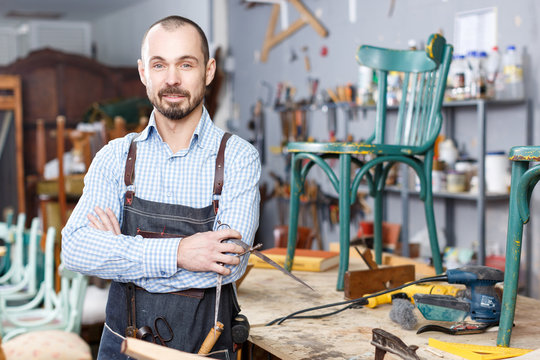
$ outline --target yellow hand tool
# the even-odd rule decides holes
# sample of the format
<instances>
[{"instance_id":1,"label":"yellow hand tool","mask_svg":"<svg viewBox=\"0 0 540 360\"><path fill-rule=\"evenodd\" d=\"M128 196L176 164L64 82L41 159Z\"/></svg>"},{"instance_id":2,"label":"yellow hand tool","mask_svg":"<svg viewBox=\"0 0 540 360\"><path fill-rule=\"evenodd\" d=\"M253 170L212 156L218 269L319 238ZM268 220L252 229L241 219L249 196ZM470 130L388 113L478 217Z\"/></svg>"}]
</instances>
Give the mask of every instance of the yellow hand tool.
<instances>
[{"instance_id":1,"label":"yellow hand tool","mask_svg":"<svg viewBox=\"0 0 540 360\"><path fill-rule=\"evenodd\" d=\"M431 338L429 338L428 345L430 346L464 358L470 360L490 360L505 359L520 356L533 351L528 349L510 348L506 347L488 346L445 342Z\"/></svg>"}]
</instances>

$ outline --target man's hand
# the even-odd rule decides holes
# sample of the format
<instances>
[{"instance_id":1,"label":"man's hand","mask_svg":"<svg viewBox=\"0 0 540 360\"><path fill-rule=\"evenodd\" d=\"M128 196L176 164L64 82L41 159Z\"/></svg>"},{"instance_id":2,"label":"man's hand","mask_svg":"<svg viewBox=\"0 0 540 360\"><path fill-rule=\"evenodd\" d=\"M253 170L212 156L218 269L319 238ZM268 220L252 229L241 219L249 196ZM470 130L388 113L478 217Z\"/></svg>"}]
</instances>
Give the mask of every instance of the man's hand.
<instances>
[{"instance_id":1,"label":"man's hand","mask_svg":"<svg viewBox=\"0 0 540 360\"><path fill-rule=\"evenodd\" d=\"M177 262L179 267L191 271L212 271L224 275L230 274L230 269L226 268L223 264L237 265L240 261L240 257L224 254L227 253L241 253L245 250L238 245L221 241L233 238L241 239L241 235L238 231L230 229L221 230L199 233L183 238L180 242L178 249Z\"/></svg>"},{"instance_id":2,"label":"man's hand","mask_svg":"<svg viewBox=\"0 0 540 360\"><path fill-rule=\"evenodd\" d=\"M230 229L224 229L222 230L199 233L183 238L178 246L177 259L178 267L192 271L212 271L223 275L227 275L231 272L223 264L235 265L239 264L239 257L225 254L226 253L243 253L244 249L238 245L221 241L233 238L241 239L241 234L237 231ZM121 234L120 225L114 213L108 207L104 210L96 206L94 209L97 217L92 214L88 214L87 218L89 219L91 227L98 230L109 231L116 235Z\"/></svg>"},{"instance_id":3,"label":"man's hand","mask_svg":"<svg viewBox=\"0 0 540 360\"><path fill-rule=\"evenodd\" d=\"M90 222L90 226L95 229L106 231L110 231L114 234L117 235L121 234L120 226L118 221L115 215L110 208L106 208L104 212L100 207L95 207L94 210L98 216L98 218L92 214L88 214L87 217Z\"/></svg>"}]
</instances>

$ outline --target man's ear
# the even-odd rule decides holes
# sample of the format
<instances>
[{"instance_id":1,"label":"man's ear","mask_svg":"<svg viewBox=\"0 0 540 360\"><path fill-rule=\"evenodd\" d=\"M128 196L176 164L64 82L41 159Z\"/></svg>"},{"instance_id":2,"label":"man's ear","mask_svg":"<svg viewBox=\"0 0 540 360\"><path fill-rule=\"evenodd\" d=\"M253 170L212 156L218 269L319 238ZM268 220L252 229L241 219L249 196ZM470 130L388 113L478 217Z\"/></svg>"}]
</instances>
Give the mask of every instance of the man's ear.
<instances>
[{"instance_id":1,"label":"man's ear","mask_svg":"<svg viewBox=\"0 0 540 360\"><path fill-rule=\"evenodd\" d=\"M213 81L216 69L216 62L214 58L210 58L207 64L206 69L206 86L207 86Z\"/></svg>"},{"instance_id":2,"label":"man's ear","mask_svg":"<svg viewBox=\"0 0 540 360\"><path fill-rule=\"evenodd\" d=\"M144 65L141 59L140 58L137 62L138 67L138 71L140 79L144 86L148 85L146 83L145 70Z\"/></svg>"}]
</instances>

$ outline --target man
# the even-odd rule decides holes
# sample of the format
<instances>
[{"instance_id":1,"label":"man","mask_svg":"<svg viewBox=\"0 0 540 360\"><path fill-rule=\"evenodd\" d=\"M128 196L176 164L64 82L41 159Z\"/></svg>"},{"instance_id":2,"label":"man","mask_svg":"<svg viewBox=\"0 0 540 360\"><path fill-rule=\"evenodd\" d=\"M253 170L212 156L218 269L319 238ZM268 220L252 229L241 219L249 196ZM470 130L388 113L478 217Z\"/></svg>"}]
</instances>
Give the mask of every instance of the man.
<instances>
[{"instance_id":1,"label":"man","mask_svg":"<svg viewBox=\"0 0 540 360\"><path fill-rule=\"evenodd\" d=\"M158 21L150 27L143 39L138 71L154 108L147 127L139 134L132 134L112 141L97 154L85 178L84 192L62 233L62 261L68 269L112 280L106 311L106 321L98 357L102 359L126 359L120 352L121 343L126 336L135 336L189 352L197 352L206 335L214 327L215 289L219 273L224 276L218 320L226 326L213 350L231 351L232 345L230 330L231 319L239 312L232 283L245 272L247 256L234 256L243 252L242 247L222 240L234 238L251 245L258 225L260 163L257 151L248 143L236 136L228 138L212 122L203 104L204 89L212 81L216 65L214 59L209 58L207 41L203 31L193 21L177 16L171 16ZM212 356L225 358L223 352Z\"/></svg>"}]
</instances>

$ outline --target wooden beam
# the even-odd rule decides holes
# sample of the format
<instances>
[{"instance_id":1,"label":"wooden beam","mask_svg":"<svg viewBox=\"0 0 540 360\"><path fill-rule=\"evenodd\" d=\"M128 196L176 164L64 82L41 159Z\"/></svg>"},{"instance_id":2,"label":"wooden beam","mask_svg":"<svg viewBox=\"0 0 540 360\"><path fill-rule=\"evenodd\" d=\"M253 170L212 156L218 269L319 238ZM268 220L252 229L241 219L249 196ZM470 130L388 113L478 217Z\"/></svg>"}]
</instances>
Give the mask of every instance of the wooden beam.
<instances>
[{"instance_id":1,"label":"wooden beam","mask_svg":"<svg viewBox=\"0 0 540 360\"><path fill-rule=\"evenodd\" d=\"M298 19L286 29L285 29L275 35L275 29L280 11L280 4L274 4L268 25L261 53L261 61L266 63L270 50L284 40L306 25L311 25L320 36L325 37L328 35L328 31L324 27L305 6L300 0L289 0L300 13L300 18Z\"/></svg>"},{"instance_id":2,"label":"wooden beam","mask_svg":"<svg viewBox=\"0 0 540 360\"><path fill-rule=\"evenodd\" d=\"M300 0L289 0L293 5L299 11L303 17L315 30L321 37L326 37L328 34L328 32L321 23L309 10Z\"/></svg>"}]
</instances>

